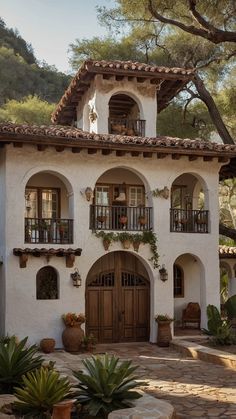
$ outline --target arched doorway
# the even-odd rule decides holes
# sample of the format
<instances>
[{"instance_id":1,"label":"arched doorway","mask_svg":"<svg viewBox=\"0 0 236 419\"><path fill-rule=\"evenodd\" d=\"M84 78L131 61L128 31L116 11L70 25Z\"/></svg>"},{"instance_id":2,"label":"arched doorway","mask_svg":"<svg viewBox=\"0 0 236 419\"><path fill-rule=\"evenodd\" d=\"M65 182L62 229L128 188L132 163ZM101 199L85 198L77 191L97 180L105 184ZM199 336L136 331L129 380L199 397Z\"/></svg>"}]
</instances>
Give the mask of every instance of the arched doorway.
<instances>
[{"instance_id":1,"label":"arched doorway","mask_svg":"<svg viewBox=\"0 0 236 419\"><path fill-rule=\"evenodd\" d=\"M146 269L137 257L127 252L118 251L110 253L100 258L91 268L87 277L86 290L86 330L87 334L92 333L97 338L99 342L116 342L145 341L149 340L150 318L150 284L148 275Z\"/></svg>"},{"instance_id":2,"label":"arched doorway","mask_svg":"<svg viewBox=\"0 0 236 419\"><path fill-rule=\"evenodd\" d=\"M145 120L140 119L140 110L138 105L136 101L129 95L119 93L121 94L115 94L110 98L109 105L109 133L114 134L126 135L133 136L145 136Z\"/></svg>"}]
</instances>

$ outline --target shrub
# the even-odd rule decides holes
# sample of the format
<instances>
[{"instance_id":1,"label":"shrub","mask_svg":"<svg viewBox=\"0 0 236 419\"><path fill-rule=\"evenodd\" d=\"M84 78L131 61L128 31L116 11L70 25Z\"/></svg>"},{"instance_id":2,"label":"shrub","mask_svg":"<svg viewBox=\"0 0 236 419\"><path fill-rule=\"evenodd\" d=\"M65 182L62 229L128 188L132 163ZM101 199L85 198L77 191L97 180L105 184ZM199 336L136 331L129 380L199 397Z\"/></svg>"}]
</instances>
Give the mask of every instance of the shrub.
<instances>
[{"instance_id":1,"label":"shrub","mask_svg":"<svg viewBox=\"0 0 236 419\"><path fill-rule=\"evenodd\" d=\"M13 387L22 383L22 376L26 373L40 367L43 361L42 356L34 356L37 351L37 346L34 345L27 348L26 346L27 338L24 339L17 343L14 336L5 343L0 341L0 393L13 393Z\"/></svg>"},{"instance_id":2,"label":"shrub","mask_svg":"<svg viewBox=\"0 0 236 419\"><path fill-rule=\"evenodd\" d=\"M227 320L222 320L221 317L219 310L213 305L208 305L207 308L208 324L208 331L207 329L203 329L204 333L209 335L212 336L213 341L217 344L224 345L229 345L235 342L235 338L232 332L231 326Z\"/></svg>"},{"instance_id":3,"label":"shrub","mask_svg":"<svg viewBox=\"0 0 236 419\"><path fill-rule=\"evenodd\" d=\"M236 295L233 295L225 302L224 307L227 314L227 317L230 319L236 318Z\"/></svg>"},{"instance_id":4,"label":"shrub","mask_svg":"<svg viewBox=\"0 0 236 419\"><path fill-rule=\"evenodd\" d=\"M51 418L51 416L53 405L63 400L71 395L71 386L67 378L62 378L57 371L49 368L42 367L23 376L23 388L19 387L15 388L15 396L19 399L13 403L13 411L30 418L36 417L39 418Z\"/></svg>"},{"instance_id":5,"label":"shrub","mask_svg":"<svg viewBox=\"0 0 236 419\"><path fill-rule=\"evenodd\" d=\"M79 382L76 387L79 389L76 395L77 401L86 407L90 415L96 416L98 414L103 415L105 418L112 410L121 409L132 406L131 400L140 398L142 396L136 391L132 391L133 388L146 383L134 381L139 377L132 374L139 367L135 366L131 366L131 361L124 361L119 364L119 358L105 354L104 356L91 357L93 358L91 360L87 359L82 361L88 373L84 373L80 371L74 371L73 373Z\"/></svg>"}]
</instances>

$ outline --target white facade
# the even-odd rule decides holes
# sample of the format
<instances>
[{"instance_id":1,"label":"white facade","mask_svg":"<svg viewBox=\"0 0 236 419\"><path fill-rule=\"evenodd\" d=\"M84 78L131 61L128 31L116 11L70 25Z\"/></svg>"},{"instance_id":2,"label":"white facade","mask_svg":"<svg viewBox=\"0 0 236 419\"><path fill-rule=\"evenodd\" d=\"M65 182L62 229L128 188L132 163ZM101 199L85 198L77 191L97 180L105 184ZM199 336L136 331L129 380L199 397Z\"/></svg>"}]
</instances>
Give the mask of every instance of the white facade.
<instances>
[{"instance_id":1,"label":"white facade","mask_svg":"<svg viewBox=\"0 0 236 419\"><path fill-rule=\"evenodd\" d=\"M63 329L62 314L68 312L85 312L85 290L87 274L94 263L105 254L101 239L95 237L89 227L89 203L85 198L83 193L86 187L94 189L98 179L104 180L108 170L114 169L110 182L128 183L128 173L133 184L139 179L145 188L146 206L153 207L153 230L157 235L160 266L165 265L168 272L168 279L165 283L160 280L159 269L155 269L149 260L152 255L148 245L141 245L138 253L131 250L123 250L134 254L141 260L149 275L150 285L150 341L155 343L156 329L155 314L167 314L180 320L182 308L190 301L200 302L202 317L201 326L206 327L206 308L208 304L220 305L218 243L218 174L220 167L217 158L207 162L200 157L191 162L186 155L175 161L169 156L158 160L155 155L149 158L128 156L117 157L114 152L106 157L99 151L95 154L89 155L85 149L77 154L68 149L59 153L50 147L43 151L38 151L35 146L25 145L21 148L15 148L11 143L0 151L0 189L1 193L0 246L3 263L0 267L0 275L1 333L15 334L21 338L28 335L30 342L39 343L40 339L48 336L56 338L57 347L62 347L61 334ZM82 280L82 287L74 288L70 276L74 268L66 268L65 259L53 256L48 260L44 257L29 256L26 268L20 268L18 257L13 255L13 248L61 248L61 244L26 244L24 238L25 190L26 186L54 186L61 189L61 211L62 217L74 218L73 244L62 246L66 248L82 248L82 255L75 260L75 267L78 267ZM184 180L190 179L190 189L196 191L196 185L192 187L194 179L200 183L205 195L205 208L209 210L209 233L185 233L180 231L170 232L170 215L171 200L160 197L153 197L151 191L167 186L170 191L175 180L184 174ZM59 279L59 298L54 300L36 300L36 274L43 266L52 266L57 270ZM173 299L173 266L176 261L184 268L185 294L183 298ZM111 92L101 95L98 90L95 96L91 95L97 114L102 110L106 114L106 108ZM147 107L143 118L155 121L156 109L152 109L150 115ZM113 243L109 251L121 250L121 243ZM98 117L96 122L98 130L106 131ZM150 126L148 135L154 135L154 122ZM123 86L117 85L117 91L121 91Z\"/></svg>"}]
</instances>

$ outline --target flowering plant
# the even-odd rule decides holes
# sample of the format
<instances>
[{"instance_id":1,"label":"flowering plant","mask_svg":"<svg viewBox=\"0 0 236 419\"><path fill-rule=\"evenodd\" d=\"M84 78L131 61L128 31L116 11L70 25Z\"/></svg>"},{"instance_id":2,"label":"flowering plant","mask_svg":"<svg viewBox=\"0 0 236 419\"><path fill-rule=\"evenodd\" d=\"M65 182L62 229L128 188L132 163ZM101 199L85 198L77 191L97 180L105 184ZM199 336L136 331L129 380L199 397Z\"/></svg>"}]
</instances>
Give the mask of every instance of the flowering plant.
<instances>
[{"instance_id":1,"label":"flowering plant","mask_svg":"<svg viewBox=\"0 0 236 419\"><path fill-rule=\"evenodd\" d=\"M159 321L169 321L171 322L175 320L166 314L164 315L160 314L155 316L155 320L158 322Z\"/></svg>"},{"instance_id":2,"label":"flowering plant","mask_svg":"<svg viewBox=\"0 0 236 419\"><path fill-rule=\"evenodd\" d=\"M72 327L85 322L85 315L82 313L77 314L75 313L69 313L71 312L64 314L63 313L62 318L66 326L68 326Z\"/></svg>"}]
</instances>

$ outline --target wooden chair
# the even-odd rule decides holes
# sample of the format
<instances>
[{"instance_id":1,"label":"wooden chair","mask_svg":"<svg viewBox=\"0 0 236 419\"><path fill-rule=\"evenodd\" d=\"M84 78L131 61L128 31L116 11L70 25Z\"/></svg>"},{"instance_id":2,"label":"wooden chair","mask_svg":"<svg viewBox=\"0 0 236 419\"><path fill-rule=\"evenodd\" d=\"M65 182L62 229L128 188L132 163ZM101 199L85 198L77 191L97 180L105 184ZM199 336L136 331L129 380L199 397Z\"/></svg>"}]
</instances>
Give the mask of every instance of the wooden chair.
<instances>
[{"instance_id":1,"label":"wooden chair","mask_svg":"<svg viewBox=\"0 0 236 419\"><path fill-rule=\"evenodd\" d=\"M199 305L198 303L190 302L187 306L183 311L182 318L182 328L185 328L187 323L197 323L198 327L199 330L200 328L201 314L201 310Z\"/></svg>"}]
</instances>

